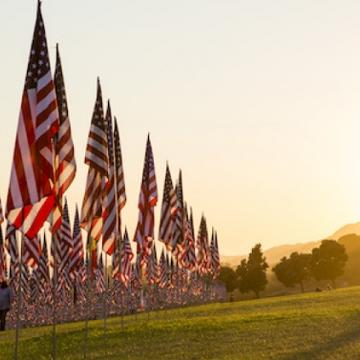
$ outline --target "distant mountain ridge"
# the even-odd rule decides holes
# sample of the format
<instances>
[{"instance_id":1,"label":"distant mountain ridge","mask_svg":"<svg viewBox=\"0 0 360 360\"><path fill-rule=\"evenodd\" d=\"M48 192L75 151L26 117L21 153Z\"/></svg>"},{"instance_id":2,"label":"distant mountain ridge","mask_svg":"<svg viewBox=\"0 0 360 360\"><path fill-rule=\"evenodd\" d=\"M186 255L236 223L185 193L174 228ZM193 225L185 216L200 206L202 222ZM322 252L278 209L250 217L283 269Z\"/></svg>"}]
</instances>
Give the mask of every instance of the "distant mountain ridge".
<instances>
[{"instance_id":1,"label":"distant mountain ridge","mask_svg":"<svg viewBox=\"0 0 360 360\"><path fill-rule=\"evenodd\" d=\"M298 252L309 253L315 247L320 246L321 240L315 241L304 243L290 244L286 244L273 247L264 251L264 254L270 267L276 264L281 258L285 256L289 256L293 252ZM338 240L342 237L349 234L353 234L360 235L360 222L356 222L358 223L348 224L342 227L329 236L323 239L329 239ZM221 260L222 264L232 266L236 266L240 264L241 260L247 256L245 255L240 255L236 256L221 256Z\"/></svg>"}]
</instances>

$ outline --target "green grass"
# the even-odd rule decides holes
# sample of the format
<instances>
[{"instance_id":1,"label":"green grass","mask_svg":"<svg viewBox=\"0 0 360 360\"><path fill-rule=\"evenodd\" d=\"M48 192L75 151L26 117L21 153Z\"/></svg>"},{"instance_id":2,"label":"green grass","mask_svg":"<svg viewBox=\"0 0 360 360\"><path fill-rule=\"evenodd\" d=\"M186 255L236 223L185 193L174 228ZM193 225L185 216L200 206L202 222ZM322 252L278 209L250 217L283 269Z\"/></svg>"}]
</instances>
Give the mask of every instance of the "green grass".
<instances>
[{"instance_id":1,"label":"green grass","mask_svg":"<svg viewBox=\"0 0 360 360\"><path fill-rule=\"evenodd\" d=\"M360 286L335 291L264 299L232 303L206 305L151 313L149 322L145 313L136 317L131 315L124 319L124 328L122 332L120 318L108 319L108 334L104 338L103 321L90 321L89 329L88 359L169 359L193 360L212 359L216 360L249 359L360 359ZM21 330L20 359L49 359L51 352L51 326ZM83 359L84 322L58 326L58 359ZM8 331L0 335L0 359L11 359L13 354L15 331Z\"/></svg>"}]
</instances>

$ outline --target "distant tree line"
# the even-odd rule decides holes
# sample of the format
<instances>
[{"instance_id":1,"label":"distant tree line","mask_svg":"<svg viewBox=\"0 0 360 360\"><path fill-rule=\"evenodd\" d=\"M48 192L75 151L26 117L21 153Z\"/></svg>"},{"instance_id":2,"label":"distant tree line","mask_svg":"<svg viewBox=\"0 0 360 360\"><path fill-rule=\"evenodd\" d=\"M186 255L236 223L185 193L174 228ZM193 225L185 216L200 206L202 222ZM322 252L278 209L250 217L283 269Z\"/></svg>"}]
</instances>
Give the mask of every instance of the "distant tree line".
<instances>
[{"instance_id":1,"label":"distant tree line","mask_svg":"<svg viewBox=\"0 0 360 360\"><path fill-rule=\"evenodd\" d=\"M313 249L311 253L302 253L294 252L288 257L283 257L272 269L278 280L285 286L291 288L297 286L304 292L304 282L309 279L312 278L318 281L322 280L326 280L331 282L333 288L336 288L336 279L343 275L348 256L344 246L333 240L323 240L320 246ZM228 292L231 293L236 289L243 293L253 292L256 298L260 298L260 293L264 291L268 282L267 277L267 269L269 268L261 248L261 244L257 244L253 248L247 258L242 260L240 264L235 270L230 267L226 266L221 267L219 279L224 283Z\"/></svg>"}]
</instances>

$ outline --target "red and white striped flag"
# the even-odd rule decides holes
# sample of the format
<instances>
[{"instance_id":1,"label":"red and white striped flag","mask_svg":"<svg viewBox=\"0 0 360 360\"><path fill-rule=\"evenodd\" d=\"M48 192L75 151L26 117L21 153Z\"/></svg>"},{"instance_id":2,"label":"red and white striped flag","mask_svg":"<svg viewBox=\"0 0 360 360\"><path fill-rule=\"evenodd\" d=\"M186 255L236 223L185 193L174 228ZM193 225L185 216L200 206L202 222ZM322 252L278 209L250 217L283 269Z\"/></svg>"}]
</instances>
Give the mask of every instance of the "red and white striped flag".
<instances>
[{"instance_id":1,"label":"red and white striped flag","mask_svg":"<svg viewBox=\"0 0 360 360\"><path fill-rule=\"evenodd\" d=\"M159 236L159 240L163 242L168 250L171 250L171 245L173 240L174 234L174 226L176 217L177 207L177 200L175 190L174 190L168 163L166 167L166 172L164 184L163 198L162 203L160 223Z\"/></svg>"},{"instance_id":2,"label":"red and white striped flag","mask_svg":"<svg viewBox=\"0 0 360 360\"><path fill-rule=\"evenodd\" d=\"M88 231L88 242L91 253L91 260L92 268L97 268L97 248L96 243L100 240L102 232L102 202L103 204L102 191L103 187L108 176L108 155L107 136L104 119L101 87L99 79L97 81L97 93L87 145L85 157L85 162L89 167L88 171L86 187L82 206L80 226Z\"/></svg>"},{"instance_id":3,"label":"red and white striped flag","mask_svg":"<svg viewBox=\"0 0 360 360\"><path fill-rule=\"evenodd\" d=\"M130 243L127 230L125 227L125 229L120 255L120 263L121 265L119 271L120 281L127 286L130 280L131 276L131 262L134 256Z\"/></svg>"},{"instance_id":4,"label":"red and white striped flag","mask_svg":"<svg viewBox=\"0 0 360 360\"><path fill-rule=\"evenodd\" d=\"M174 233L173 240L171 248L174 255L178 261L178 265L180 265L179 261L183 250L184 242L184 204L183 195L182 178L182 174L180 169L178 180L175 189L177 201L177 208L175 221L174 226Z\"/></svg>"},{"instance_id":5,"label":"red and white striped flag","mask_svg":"<svg viewBox=\"0 0 360 360\"><path fill-rule=\"evenodd\" d=\"M139 216L136 231L134 236L134 240L137 244L137 253L140 258L140 262L143 267L145 265L150 254L154 237L154 207L156 206L158 198L153 154L150 139L148 135L142 178L141 187L138 205L139 211Z\"/></svg>"},{"instance_id":6,"label":"red and white striped flag","mask_svg":"<svg viewBox=\"0 0 360 360\"><path fill-rule=\"evenodd\" d=\"M41 251L40 242L40 238L38 234L36 237L30 240L25 235L24 244L24 252L23 262L33 269L37 269L38 267Z\"/></svg>"},{"instance_id":7,"label":"red and white striped flag","mask_svg":"<svg viewBox=\"0 0 360 360\"><path fill-rule=\"evenodd\" d=\"M60 125L58 134L54 137L55 155L54 163L55 169L55 176L54 185L56 192L56 205L53 210L51 222L52 226L52 232L54 233L59 229L61 224L62 200L65 192L74 180L76 172L76 165L74 153L74 147L71 134L71 127L69 118L69 114L63 74L60 56L58 44L56 47L56 61L54 78L56 94L58 104Z\"/></svg>"},{"instance_id":8,"label":"red and white striped flag","mask_svg":"<svg viewBox=\"0 0 360 360\"><path fill-rule=\"evenodd\" d=\"M213 230L212 238L211 243L211 248L210 246L211 252L211 267L212 273L214 278L217 278L219 276L220 272L220 260L218 244L217 234L218 233Z\"/></svg>"},{"instance_id":9,"label":"red and white striped flag","mask_svg":"<svg viewBox=\"0 0 360 360\"><path fill-rule=\"evenodd\" d=\"M163 248L161 255L159 263L159 287L163 289L168 287L168 266L164 251L164 249Z\"/></svg>"},{"instance_id":10,"label":"red and white striped flag","mask_svg":"<svg viewBox=\"0 0 360 360\"><path fill-rule=\"evenodd\" d=\"M126 197L125 184L123 164L122 157L122 153L121 149L119 132L117 123L117 119L115 117L114 137L115 159L115 175L116 181L117 203L118 230L119 235L121 236L121 212L124 207L126 203Z\"/></svg>"},{"instance_id":11,"label":"red and white striped flag","mask_svg":"<svg viewBox=\"0 0 360 360\"><path fill-rule=\"evenodd\" d=\"M54 150L52 142L59 129L59 115L54 84L51 73L45 30L39 1L35 27L22 99L13 159L7 202L6 215L9 222L17 229L21 230L25 235L25 246L34 239L52 210L55 202L54 185Z\"/></svg>"},{"instance_id":12,"label":"red and white striped flag","mask_svg":"<svg viewBox=\"0 0 360 360\"><path fill-rule=\"evenodd\" d=\"M84 262L84 252L83 243L80 226L79 221L78 209L76 206L75 214L73 232L73 247L72 251L70 255L70 261L69 270L73 277L76 278L80 272L82 263Z\"/></svg>"},{"instance_id":13,"label":"red and white striped flag","mask_svg":"<svg viewBox=\"0 0 360 360\"><path fill-rule=\"evenodd\" d=\"M106 179L103 191L103 206L102 217L103 225L102 232L103 250L106 254L111 255L114 253L115 247L115 240L117 233L117 212L116 199L115 178L113 141L112 118L110 102L108 102L107 110L105 120L105 124L107 132L108 159L109 163L108 174L108 178Z\"/></svg>"},{"instance_id":14,"label":"red and white striped flag","mask_svg":"<svg viewBox=\"0 0 360 360\"><path fill-rule=\"evenodd\" d=\"M197 263L199 272L204 275L208 273L209 267L210 254L209 253L208 234L206 222L205 217L202 215L198 234L196 248L197 246Z\"/></svg>"}]
</instances>

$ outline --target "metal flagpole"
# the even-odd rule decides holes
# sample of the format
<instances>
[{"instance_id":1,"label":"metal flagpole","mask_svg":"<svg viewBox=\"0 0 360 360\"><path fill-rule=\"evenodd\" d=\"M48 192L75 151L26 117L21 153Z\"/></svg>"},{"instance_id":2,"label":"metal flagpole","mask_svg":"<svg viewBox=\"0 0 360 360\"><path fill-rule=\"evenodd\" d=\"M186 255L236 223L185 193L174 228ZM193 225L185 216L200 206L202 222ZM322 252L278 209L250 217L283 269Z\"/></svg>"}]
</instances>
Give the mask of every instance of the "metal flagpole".
<instances>
[{"instance_id":1,"label":"metal flagpole","mask_svg":"<svg viewBox=\"0 0 360 360\"><path fill-rule=\"evenodd\" d=\"M19 342L20 320L20 316L22 297L22 288L21 283L22 273L23 259L24 237L24 208L22 208L21 213L22 224L21 235L20 249L19 254L20 252L19 269L20 273L19 274L19 280L17 298L16 322L16 327L15 346L14 359L17 360L19 359Z\"/></svg>"},{"instance_id":2,"label":"metal flagpole","mask_svg":"<svg viewBox=\"0 0 360 360\"><path fill-rule=\"evenodd\" d=\"M84 359L88 358L87 357L88 345L88 328L89 308L89 303L90 283L90 274L91 276L90 270L91 262L90 257L90 253L88 257L87 255L88 262L86 272L86 293L85 298L86 296L85 303L85 323L84 344L83 352L84 350ZM86 251L90 252L90 232L91 230L88 231L87 247Z\"/></svg>"},{"instance_id":3,"label":"metal flagpole","mask_svg":"<svg viewBox=\"0 0 360 360\"><path fill-rule=\"evenodd\" d=\"M57 236L55 233L52 238L53 243L54 242L53 246L54 256L54 262L53 283L53 316L52 337L52 358L55 360L56 358L56 319L56 296L58 276L57 259L58 259L57 252L57 244L58 246L57 239L58 241Z\"/></svg>"},{"instance_id":4,"label":"metal flagpole","mask_svg":"<svg viewBox=\"0 0 360 360\"><path fill-rule=\"evenodd\" d=\"M107 268L108 256L106 252L105 253L105 291L103 295L103 304L104 324L104 343L105 357L107 357L106 335L107 331L107 299L108 287Z\"/></svg>"}]
</instances>

